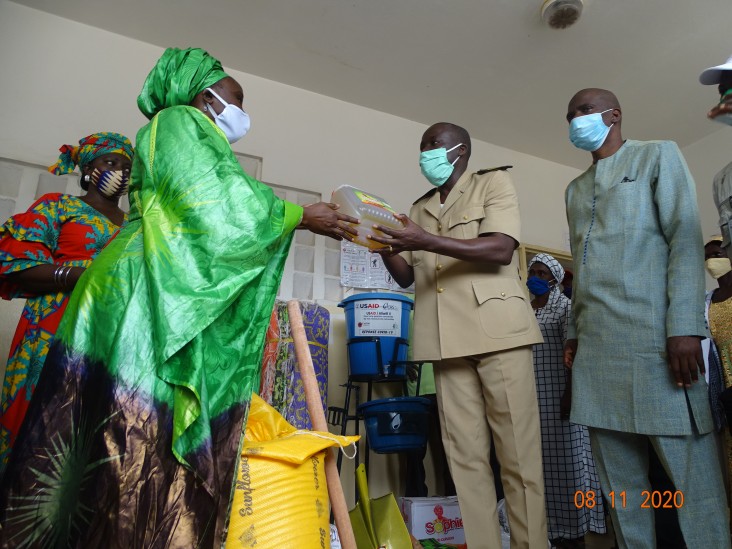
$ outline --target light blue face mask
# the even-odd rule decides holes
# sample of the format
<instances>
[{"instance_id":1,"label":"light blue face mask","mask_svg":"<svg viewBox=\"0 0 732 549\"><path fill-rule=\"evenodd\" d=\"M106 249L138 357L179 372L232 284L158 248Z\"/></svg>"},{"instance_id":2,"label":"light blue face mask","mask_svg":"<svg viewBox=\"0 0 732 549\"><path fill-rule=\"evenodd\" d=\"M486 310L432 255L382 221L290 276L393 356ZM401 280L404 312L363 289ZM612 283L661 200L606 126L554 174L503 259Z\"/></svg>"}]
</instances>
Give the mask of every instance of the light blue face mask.
<instances>
[{"instance_id":1,"label":"light blue face mask","mask_svg":"<svg viewBox=\"0 0 732 549\"><path fill-rule=\"evenodd\" d=\"M599 113L594 113L576 117L571 121L569 129L569 138L573 145L585 151L593 152L599 149L603 145L612 126L606 126L601 115L614 109L608 109Z\"/></svg>"},{"instance_id":2,"label":"light blue face mask","mask_svg":"<svg viewBox=\"0 0 732 549\"><path fill-rule=\"evenodd\" d=\"M464 144L461 143L447 150L443 147L421 152L419 162L422 173L431 184L438 187L444 184L449 178L454 170L454 165L462 156L458 156L451 164L447 158L447 153L452 151Z\"/></svg>"}]
</instances>

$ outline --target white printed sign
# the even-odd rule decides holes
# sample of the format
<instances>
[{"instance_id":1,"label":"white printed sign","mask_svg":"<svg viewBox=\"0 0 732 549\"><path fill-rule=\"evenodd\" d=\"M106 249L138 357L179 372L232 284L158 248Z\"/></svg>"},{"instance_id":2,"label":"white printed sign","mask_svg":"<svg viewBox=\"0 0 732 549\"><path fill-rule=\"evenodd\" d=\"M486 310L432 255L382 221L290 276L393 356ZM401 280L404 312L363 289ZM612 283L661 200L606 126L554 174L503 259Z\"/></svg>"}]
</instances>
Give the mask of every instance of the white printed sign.
<instances>
[{"instance_id":1,"label":"white printed sign","mask_svg":"<svg viewBox=\"0 0 732 549\"><path fill-rule=\"evenodd\" d=\"M377 299L369 299L354 302L354 308L355 336L382 336L401 337L401 328L402 304L399 300Z\"/></svg>"},{"instance_id":2,"label":"white printed sign","mask_svg":"<svg viewBox=\"0 0 732 549\"><path fill-rule=\"evenodd\" d=\"M371 252L362 246L343 240L341 244L341 285L345 287L368 289L385 289L398 292L413 293L414 285L404 289L395 282L386 268L380 255Z\"/></svg>"}]
</instances>

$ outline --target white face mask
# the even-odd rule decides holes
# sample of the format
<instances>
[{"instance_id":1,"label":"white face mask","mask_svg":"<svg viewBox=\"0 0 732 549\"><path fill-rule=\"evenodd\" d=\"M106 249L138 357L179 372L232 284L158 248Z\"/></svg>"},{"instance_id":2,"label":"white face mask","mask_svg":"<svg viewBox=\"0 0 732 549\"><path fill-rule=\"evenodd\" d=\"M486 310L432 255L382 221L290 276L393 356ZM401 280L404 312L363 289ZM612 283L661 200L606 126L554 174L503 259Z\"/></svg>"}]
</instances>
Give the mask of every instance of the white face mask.
<instances>
[{"instance_id":1,"label":"white face mask","mask_svg":"<svg viewBox=\"0 0 732 549\"><path fill-rule=\"evenodd\" d=\"M727 257L721 258L710 258L705 261L705 266L707 271L713 278L718 279L732 271L732 265Z\"/></svg>"},{"instance_id":2,"label":"white face mask","mask_svg":"<svg viewBox=\"0 0 732 549\"><path fill-rule=\"evenodd\" d=\"M236 105L230 104L225 101L215 92L210 88L205 88L209 92L221 102L225 107L221 113L217 114L211 105L206 105L206 109L212 114L216 124L225 134L229 143L234 143L243 137L250 130L250 118L248 114Z\"/></svg>"}]
</instances>

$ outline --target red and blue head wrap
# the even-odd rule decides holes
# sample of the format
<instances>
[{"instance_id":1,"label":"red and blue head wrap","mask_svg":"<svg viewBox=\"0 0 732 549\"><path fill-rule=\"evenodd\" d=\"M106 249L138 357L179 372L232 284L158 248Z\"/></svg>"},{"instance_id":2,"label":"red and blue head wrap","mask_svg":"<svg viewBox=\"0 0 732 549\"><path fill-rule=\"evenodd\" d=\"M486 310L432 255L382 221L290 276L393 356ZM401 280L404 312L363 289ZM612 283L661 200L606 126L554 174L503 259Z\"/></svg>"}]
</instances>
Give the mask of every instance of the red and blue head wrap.
<instances>
[{"instance_id":1,"label":"red and blue head wrap","mask_svg":"<svg viewBox=\"0 0 732 549\"><path fill-rule=\"evenodd\" d=\"M131 141L123 135L112 132L100 132L85 137L79 140L79 146L63 145L60 149L61 155L56 163L48 167L48 171L56 175L72 173L76 166L84 167L98 157L106 154L115 153L120 154L132 160L134 153Z\"/></svg>"}]
</instances>

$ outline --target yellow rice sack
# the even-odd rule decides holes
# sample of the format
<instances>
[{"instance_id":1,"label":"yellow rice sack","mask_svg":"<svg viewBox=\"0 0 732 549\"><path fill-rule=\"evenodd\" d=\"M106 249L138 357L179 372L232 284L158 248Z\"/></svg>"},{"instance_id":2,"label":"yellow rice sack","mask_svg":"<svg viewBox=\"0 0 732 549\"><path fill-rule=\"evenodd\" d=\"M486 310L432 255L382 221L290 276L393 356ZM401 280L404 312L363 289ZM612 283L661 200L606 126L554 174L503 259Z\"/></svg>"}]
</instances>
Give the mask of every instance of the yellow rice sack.
<instances>
[{"instance_id":1,"label":"yellow rice sack","mask_svg":"<svg viewBox=\"0 0 732 549\"><path fill-rule=\"evenodd\" d=\"M359 437L342 437L328 433L298 430L287 422L279 413L257 396L253 395L246 428L245 441L236 476L234 495L225 549L255 548L260 549L313 549L330 547L329 504L324 468L325 449L337 445L341 447L355 443Z\"/></svg>"}]
</instances>

